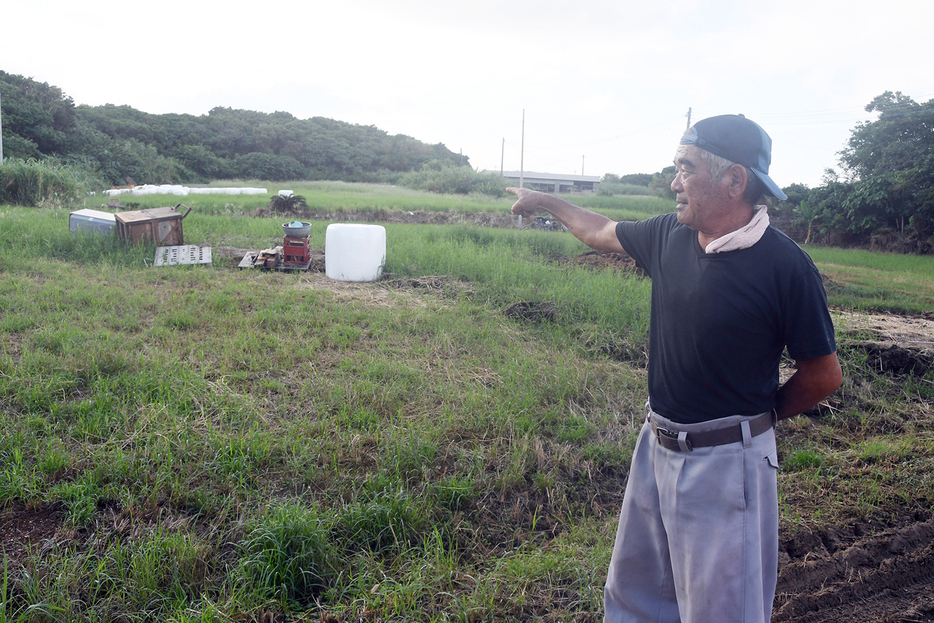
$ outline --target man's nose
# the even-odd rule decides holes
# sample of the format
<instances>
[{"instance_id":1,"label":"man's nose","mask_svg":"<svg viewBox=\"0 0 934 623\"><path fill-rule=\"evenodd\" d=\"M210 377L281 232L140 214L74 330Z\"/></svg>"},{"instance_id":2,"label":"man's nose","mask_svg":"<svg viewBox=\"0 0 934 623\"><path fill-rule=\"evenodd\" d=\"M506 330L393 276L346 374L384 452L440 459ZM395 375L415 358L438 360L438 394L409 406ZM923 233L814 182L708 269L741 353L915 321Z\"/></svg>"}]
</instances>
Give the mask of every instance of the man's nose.
<instances>
[{"instance_id":1,"label":"man's nose","mask_svg":"<svg viewBox=\"0 0 934 623\"><path fill-rule=\"evenodd\" d=\"M671 182L670 187L673 192L680 192L683 188L681 182L681 176L679 172Z\"/></svg>"}]
</instances>

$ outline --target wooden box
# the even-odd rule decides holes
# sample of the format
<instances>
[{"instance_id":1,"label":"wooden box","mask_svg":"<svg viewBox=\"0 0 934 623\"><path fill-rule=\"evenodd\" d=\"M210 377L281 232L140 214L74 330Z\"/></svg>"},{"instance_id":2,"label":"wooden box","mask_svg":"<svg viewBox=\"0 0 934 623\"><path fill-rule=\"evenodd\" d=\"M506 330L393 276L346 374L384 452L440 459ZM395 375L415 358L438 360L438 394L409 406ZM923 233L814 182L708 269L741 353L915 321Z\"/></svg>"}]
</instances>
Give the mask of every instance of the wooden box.
<instances>
[{"instance_id":1,"label":"wooden box","mask_svg":"<svg viewBox=\"0 0 934 623\"><path fill-rule=\"evenodd\" d=\"M184 245L182 221L192 209L188 208L184 215L177 211L177 207L187 207L179 204L173 207L153 208L137 211L119 213L115 215L117 235L125 242L132 243L152 242L159 246L167 246Z\"/></svg>"}]
</instances>

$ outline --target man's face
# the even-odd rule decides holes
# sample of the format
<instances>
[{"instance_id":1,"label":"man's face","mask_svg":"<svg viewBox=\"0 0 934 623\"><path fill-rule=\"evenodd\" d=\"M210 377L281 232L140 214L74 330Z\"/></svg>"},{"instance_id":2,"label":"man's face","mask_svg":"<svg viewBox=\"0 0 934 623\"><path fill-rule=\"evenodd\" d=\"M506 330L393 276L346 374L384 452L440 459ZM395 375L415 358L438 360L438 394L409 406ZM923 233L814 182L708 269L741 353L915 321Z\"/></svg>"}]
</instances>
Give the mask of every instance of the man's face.
<instances>
[{"instance_id":1,"label":"man's face","mask_svg":"<svg viewBox=\"0 0 934 623\"><path fill-rule=\"evenodd\" d=\"M726 201L729 191L729 176L712 180L708 167L698 156L699 148L693 145L682 145L677 149L674 160L677 175L671 184L672 191L676 193L678 221L692 229L707 233L715 233L729 211L729 207Z\"/></svg>"}]
</instances>

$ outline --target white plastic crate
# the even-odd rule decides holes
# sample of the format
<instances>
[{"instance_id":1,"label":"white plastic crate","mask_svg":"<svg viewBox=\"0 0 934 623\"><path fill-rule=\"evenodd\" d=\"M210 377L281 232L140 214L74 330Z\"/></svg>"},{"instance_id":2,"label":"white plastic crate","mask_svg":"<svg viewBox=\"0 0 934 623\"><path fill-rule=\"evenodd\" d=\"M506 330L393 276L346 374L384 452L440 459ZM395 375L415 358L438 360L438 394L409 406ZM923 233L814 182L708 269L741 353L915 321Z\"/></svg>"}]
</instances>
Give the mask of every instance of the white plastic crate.
<instances>
[{"instance_id":1,"label":"white plastic crate","mask_svg":"<svg viewBox=\"0 0 934 623\"><path fill-rule=\"evenodd\" d=\"M206 264L212 263L212 247L202 247L195 245L180 245L178 246L157 247L154 262L154 266L164 266Z\"/></svg>"}]
</instances>

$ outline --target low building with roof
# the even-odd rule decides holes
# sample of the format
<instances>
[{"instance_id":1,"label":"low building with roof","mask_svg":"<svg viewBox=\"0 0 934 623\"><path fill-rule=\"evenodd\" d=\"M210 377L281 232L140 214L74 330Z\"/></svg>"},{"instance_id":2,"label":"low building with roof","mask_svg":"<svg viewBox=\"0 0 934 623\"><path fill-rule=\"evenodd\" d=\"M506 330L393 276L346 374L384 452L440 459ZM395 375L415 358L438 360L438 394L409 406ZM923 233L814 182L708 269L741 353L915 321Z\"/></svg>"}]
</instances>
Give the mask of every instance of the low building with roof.
<instances>
[{"instance_id":1,"label":"low building with roof","mask_svg":"<svg viewBox=\"0 0 934 623\"><path fill-rule=\"evenodd\" d=\"M546 192L560 193L575 192L590 192L595 193L599 191L600 176L571 175L529 172L521 172L523 187ZM518 186L520 179L520 171L505 171L501 174L512 184Z\"/></svg>"}]
</instances>

